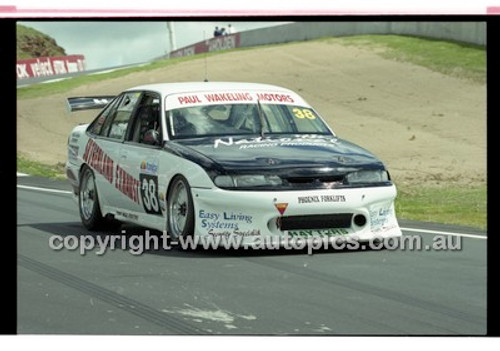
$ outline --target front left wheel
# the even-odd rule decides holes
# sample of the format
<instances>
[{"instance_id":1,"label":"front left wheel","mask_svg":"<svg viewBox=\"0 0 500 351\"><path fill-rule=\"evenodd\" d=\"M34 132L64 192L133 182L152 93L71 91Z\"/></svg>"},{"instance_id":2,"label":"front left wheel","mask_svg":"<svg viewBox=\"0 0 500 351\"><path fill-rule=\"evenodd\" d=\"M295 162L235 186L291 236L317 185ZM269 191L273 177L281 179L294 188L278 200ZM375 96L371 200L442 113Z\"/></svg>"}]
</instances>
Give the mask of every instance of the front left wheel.
<instances>
[{"instance_id":1,"label":"front left wheel","mask_svg":"<svg viewBox=\"0 0 500 351\"><path fill-rule=\"evenodd\" d=\"M167 220L168 234L173 240L183 237L192 236L194 231L194 207L191 193L191 189L188 182L184 177L179 175L180 176L175 177L170 188L167 199L168 213Z\"/></svg>"}]
</instances>

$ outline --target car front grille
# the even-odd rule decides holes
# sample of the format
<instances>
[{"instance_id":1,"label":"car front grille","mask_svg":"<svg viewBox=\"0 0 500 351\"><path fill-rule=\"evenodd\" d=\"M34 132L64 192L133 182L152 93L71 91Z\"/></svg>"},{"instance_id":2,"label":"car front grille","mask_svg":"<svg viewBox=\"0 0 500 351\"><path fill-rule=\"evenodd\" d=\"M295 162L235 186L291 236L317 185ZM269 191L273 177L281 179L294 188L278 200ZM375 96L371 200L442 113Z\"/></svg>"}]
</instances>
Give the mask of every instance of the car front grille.
<instances>
[{"instance_id":1,"label":"car front grille","mask_svg":"<svg viewBox=\"0 0 500 351\"><path fill-rule=\"evenodd\" d=\"M310 185L316 186L335 185L342 185L344 178L343 174L342 176L333 176L311 177L285 177L285 182L289 184L290 186L294 186L298 187Z\"/></svg>"},{"instance_id":2,"label":"car front grille","mask_svg":"<svg viewBox=\"0 0 500 351\"><path fill-rule=\"evenodd\" d=\"M278 228L283 231L288 230L315 229L323 229L346 228L350 228L353 214L351 213L343 213L341 214L315 215L293 216L283 216L278 219Z\"/></svg>"}]
</instances>

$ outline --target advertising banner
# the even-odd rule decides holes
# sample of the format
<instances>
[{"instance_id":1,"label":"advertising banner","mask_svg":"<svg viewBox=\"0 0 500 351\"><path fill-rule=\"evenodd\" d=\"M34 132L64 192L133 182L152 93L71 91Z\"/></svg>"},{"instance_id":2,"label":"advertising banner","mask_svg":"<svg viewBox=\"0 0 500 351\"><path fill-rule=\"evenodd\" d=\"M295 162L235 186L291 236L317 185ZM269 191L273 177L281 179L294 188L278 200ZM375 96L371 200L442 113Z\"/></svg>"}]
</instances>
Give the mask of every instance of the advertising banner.
<instances>
[{"instance_id":1,"label":"advertising banner","mask_svg":"<svg viewBox=\"0 0 500 351\"><path fill-rule=\"evenodd\" d=\"M209 39L171 52L170 55L171 58L176 57L180 57L194 55L202 53L225 50L232 49L236 48L240 46L240 33L234 33L236 34L226 35Z\"/></svg>"},{"instance_id":2,"label":"advertising banner","mask_svg":"<svg viewBox=\"0 0 500 351\"><path fill-rule=\"evenodd\" d=\"M16 65L17 79L31 78L45 76L51 76L60 75L77 72L85 70L85 57L82 55L70 55L68 56L44 57L29 59L17 60Z\"/></svg>"}]
</instances>

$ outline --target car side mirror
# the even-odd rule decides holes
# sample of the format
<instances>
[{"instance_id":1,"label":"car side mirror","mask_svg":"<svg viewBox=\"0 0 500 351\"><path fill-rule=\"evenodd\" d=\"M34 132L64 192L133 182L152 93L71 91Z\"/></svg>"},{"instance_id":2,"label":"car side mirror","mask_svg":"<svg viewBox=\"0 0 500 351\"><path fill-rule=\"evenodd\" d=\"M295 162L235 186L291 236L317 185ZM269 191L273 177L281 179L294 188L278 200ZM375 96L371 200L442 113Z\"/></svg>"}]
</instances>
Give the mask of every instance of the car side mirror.
<instances>
[{"instance_id":1,"label":"car side mirror","mask_svg":"<svg viewBox=\"0 0 500 351\"><path fill-rule=\"evenodd\" d=\"M159 145L160 143L160 135L158 131L154 129L150 129L146 131L143 137L143 143L150 145Z\"/></svg>"}]
</instances>

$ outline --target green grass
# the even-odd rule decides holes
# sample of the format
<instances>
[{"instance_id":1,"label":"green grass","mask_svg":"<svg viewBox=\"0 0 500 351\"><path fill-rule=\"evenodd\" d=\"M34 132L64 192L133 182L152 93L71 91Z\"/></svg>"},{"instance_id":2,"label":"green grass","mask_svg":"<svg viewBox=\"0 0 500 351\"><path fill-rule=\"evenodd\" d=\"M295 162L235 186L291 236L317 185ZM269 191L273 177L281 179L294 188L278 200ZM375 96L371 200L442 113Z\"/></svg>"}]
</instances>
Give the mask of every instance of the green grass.
<instances>
[{"instance_id":1,"label":"green grass","mask_svg":"<svg viewBox=\"0 0 500 351\"><path fill-rule=\"evenodd\" d=\"M408 62L428 68L441 73L461 78L469 79L475 82L481 83L485 83L486 79L486 51L485 47L449 41L431 39L406 36L390 35L364 35L360 36L337 38L326 38L321 40L328 42L346 45L353 45L359 47L365 47L383 49L378 51L382 57L404 62Z\"/></svg>"},{"instance_id":2,"label":"green grass","mask_svg":"<svg viewBox=\"0 0 500 351\"><path fill-rule=\"evenodd\" d=\"M398 218L405 219L461 225L479 228L486 229L487 219L487 189L486 185L463 186L449 185L445 186L410 186L398 187L398 195L395 205Z\"/></svg>"},{"instance_id":3,"label":"green grass","mask_svg":"<svg viewBox=\"0 0 500 351\"><path fill-rule=\"evenodd\" d=\"M62 179L66 179L64 171L64 165L60 163L57 165L49 165L39 162L31 160L25 156L18 154L17 157L17 171L19 172L28 174L34 176L39 176L49 178Z\"/></svg>"}]
</instances>

